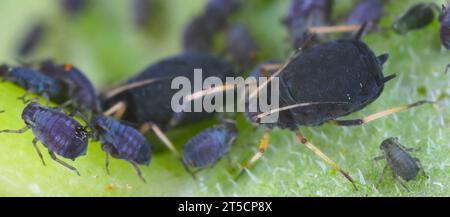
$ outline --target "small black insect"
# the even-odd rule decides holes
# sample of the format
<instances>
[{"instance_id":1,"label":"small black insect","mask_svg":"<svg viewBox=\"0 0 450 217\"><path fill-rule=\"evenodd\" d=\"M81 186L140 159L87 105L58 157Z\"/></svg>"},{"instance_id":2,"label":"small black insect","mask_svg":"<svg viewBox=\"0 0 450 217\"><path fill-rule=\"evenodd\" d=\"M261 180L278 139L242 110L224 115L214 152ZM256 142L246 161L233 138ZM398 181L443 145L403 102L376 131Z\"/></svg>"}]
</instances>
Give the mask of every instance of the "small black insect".
<instances>
[{"instance_id":1,"label":"small black insect","mask_svg":"<svg viewBox=\"0 0 450 217\"><path fill-rule=\"evenodd\" d=\"M350 15L347 20L347 24L362 24L367 21L367 29L370 30L376 25L383 15L384 7L383 3L378 0L364 0L353 9Z\"/></svg>"},{"instance_id":2,"label":"small black insect","mask_svg":"<svg viewBox=\"0 0 450 217\"><path fill-rule=\"evenodd\" d=\"M382 173L379 178L378 183L381 182L388 167L390 167L393 173L394 178L406 189L409 191L409 189L406 185L406 182L414 179L415 180L421 169L425 177L427 177L418 158L412 157L408 152L414 151L416 149L407 148L400 144L399 139L395 137L391 137L383 141L379 148L383 151L383 156L376 157L375 160L386 159L387 163L384 168Z\"/></svg>"},{"instance_id":3,"label":"small black insect","mask_svg":"<svg viewBox=\"0 0 450 217\"><path fill-rule=\"evenodd\" d=\"M45 98L48 103L50 97L58 96L61 92L62 88L58 81L37 71L27 67L11 67L7 65L0 65L0 74L3 78L3 80L7 80L12 82L18 85L27 90L25 94L18 99L25 101L25 97L30 93L35 93L41 95Z\"/></svg>"},{"instance_id":4,"label":"small black insect","mask_svg":"<svg viewBox=\"0 0 450 217\"><path fill-rule=\"evenodd\" d=\"M225 123L217 126L211 127L204 130L192 138L185 144L182 159L183 164L185 165L187 169L191 168L196 168L201 169L214 166L217 161L222 157L229 152L232 144L237 136L237 130L234 123Z\"/></svg>"},{"instance_id":5,"label":"small black insect","mask_svg":"<svg viewBox=\"0 0 450 217\"><path fill-rule=\"evenodd\" d=\"M194 84L194 69L202 69L202 78L211 77L217 77L223 80L228 76L235 76L233 66L219 58L207 54L197 53L184 53L179 55L162 60L152 65L130 79L125 83L131 84L145 80L152 79L171 78L160 80L150 85L143 86L127 90L114 97L104 99L104 107L107 108L122 102L125 110L122 118L125 122L141 125L149 121L164 129L168 128L175 114L171 106L171 102L172 98L179 90L171 88L172 78L179 76L183 76L190 80L191 84ZM190 112L188 113L183 113L178 124L191 123L209 116L204 112Z\"/></svg>"},{"instance_id":6,"label":"small black insect","mask_svg":"<svg viewBox=\"0 0 450 217\"><path fill-rule=\"evenodd\" d=\"M332 9L334 2L333 0L292 0L286 17L283 19L283 23L289 31L289 37L295 50L299 48L306 43L309 39L307 34L310 27L321 26L326 26L329 22ZM324 36L319 34L314 36L320 38Z\"/></svg>"},{"instance_id":7,"label":"small black insect","mask_svg":"<svg viewBox=\"0 0 450 217\"><path fill-rule=\"evenodd\" d=\"M215 34L226 27L228 22L228 19L231 15L235 11L240 8L240 2L236 0L209 0L206 4L204 11L200 15L193 18L188 24L185 28L182 37L182 43L184 51L197 52L205 52L210 51Z\"/></svg>"},{"instance_id":8,"label":"small black insect","mask_svg":"<svg viewBox=\"0 0 450 217\"><path fill-rule=\"evenodd\" d=\"M41 105L31 101L24 109L22 113L22 118L26 124L25 128L17 130L2 130L0 133L16 133L20 134L25 132L29 129L31 129L35 137L32 142L32 143L43 163L45 165L43 157L36 143L40 141L48 150L50 156L54 160L69 169L75 171L79 176L80 174L76 168L57 158L55 153L65 158L74 160L79 157L86 154L89 136L84 126L83 126L72 117L56 109Z\"/></svg>"},{"instance_id":9,"label":"small black insect","mask_svg":"<svg viewBox=\"0 0 450 217\"><path fill-rule=\"evenodd\" d=\"M75 16L77 15L86 8L88 2L86 1L88 0L60 0L61 8L67 13L71 16Z\"/></svg>"},{"instance_id":10,"label":"small black insect","mask_svg":"<svg viewBox=\"0 0 450 217\"><path fill-rule=\"evenodd\" d=\"M234 61L241 66L245 68L251 66L253 62L254 62L256 58L257 48L256 43L251 35L245 27L241 25L235 25L228 29L226 36L225 44L226 50L232 57Z\"/></svg>"},{"instance_id":11,"label":"small black insect","mask_svg":"<svg viewBox=\"0 0 450 217\"><path fill-rule=\"evenodd\" d=\"M36 23L29 29L21 40L17 52L18 55L23 57L27 56L34 51L37 46L42 39L45 32L45 26L43 23L37 22L39 23Z\"/></svg>"},{"instance_id":12,"label":"small black insect","mask_svg":"<svg viewBox=\"0 0 450 217\"><path fill-rule=\"evenodd\" d=\"M41 63L40 70L42 73L52 78L57 80L62 86L64 91L61 103L70 101L74 109L84 114L90 114L87 116L91 117L92 114L101 112L100 104L100 100L97 94L94 86L88 78L82 72L82 71L70 64L56 64L52 61L45 61Z\"/></svg>"},{"instance_id":13,"label":"small black insect","mask_svg":"<svg viewBox=\"0 0 450 217\"><path fill-rule=\"evenodd\" d=\"M263 118L276 112L280 116L273 123L261 123L271 128L275 127L286 128L295 131L298 141L312 151L353 183L353 179L333 161L305 138L297 126L315 126L327 123L344 126L362 125L382 117L426 103L426 101L422 101L389 109L360 119L346 120L336 120L339 118L362 109L379 97L384 89L384 84L396 76L392 75L383 76L383 65L388 59L387 53L376 57L373 52L360 38L365 28L365 23L354 38L333 41L315 46L302 50L288 60L281 68L271 75L268 82L275 77L279 77L279 108L263 112L252 119L257 126ZM243 164L243 169L247 168L262 156L269 143L268 130L262 138L259 150L248 164ZM258 92L256 91L248 97L254 99ZM265 86L260 85L259 90Z\"/></svg>"},{"instance_id":14,"label":"small black insect","mask_svg":"<svg viewBox=\"0 0 450 217\"><path fill-rule=\"evenodd\" d=\"M92 120L94 131L100 138L102 149L106 154L105 160L107 173L109 174L109 155L116 158L123 159L131 163L141 179L145 182L141 172L137 164L144 165L149 165L152 154L151 147L141 133L135 129L119 122L119 121L109 117L101 115L95 115Z\"/></svg>"},{"instance_id":15,"label":"small black insect","mask_svg":"<svg viewBox=\"0 0 450 217\"><path fill-rule=\"evenodd\" d=\"M425 27L432 23L435 18L435 10L439 7L433 3L419 3L414 5L407 10L402 16L393 22L392 27L396 33L403 35L410 31L420 29Z\"/></svg>"},{"instance_id":16,"label":"small black insect","mask_svg":"<svg viewBox=\"0 0 450 217\"><path fill-rule=\"evenodd\" d=\"M152 0L133 0L132 2L133 14L134 22L136 26L140 27L144 27L148 25L149 24L152 11L153 7L152 6Z\"/></svg>"},{"instance_id":17,"label":"small black insect","mask_svg":"<svg viewBox=\"0 0 450 217\"><path fill-rule=\"evenodd\" d=\"M442 5L442 8L441 13L439 17L440 25L440 33L441 41L444 47L448 50L450 50L450 9L449 11L450 3L447 7L444 5Z\"/></svg>"}]
</instances>

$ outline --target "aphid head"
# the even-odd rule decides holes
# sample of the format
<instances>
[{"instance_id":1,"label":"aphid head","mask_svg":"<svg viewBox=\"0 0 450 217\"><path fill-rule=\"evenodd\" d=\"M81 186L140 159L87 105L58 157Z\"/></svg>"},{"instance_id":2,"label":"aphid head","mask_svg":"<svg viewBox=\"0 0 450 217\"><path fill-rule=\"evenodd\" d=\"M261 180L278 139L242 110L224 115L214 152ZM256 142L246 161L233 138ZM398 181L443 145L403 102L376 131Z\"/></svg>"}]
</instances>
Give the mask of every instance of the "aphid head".
<instances>
[{"instance_id":1,"label":"aphid head","mask_svg":"<svg viewBox=\"0 0 450 217\"><path fill-rule=\"evenodd\" d=\"M2 77L6 75L8 75L6 74L10 71L10 67L8 65L4 64L0 65L0 76L2 76Z\"/></svg>"},{"instance_id":2,"label":"aphid head","mask_svg":"<svg viewBox=\"0 0 450 217\"><path fill-rule=\"evenodd\" d=\"M385 152L393 147L398 146L399 142L399 139L396 137L391 137L386 139L385 139L380 146L380 149L384 152Z\"/></svg>"}]
</instances>

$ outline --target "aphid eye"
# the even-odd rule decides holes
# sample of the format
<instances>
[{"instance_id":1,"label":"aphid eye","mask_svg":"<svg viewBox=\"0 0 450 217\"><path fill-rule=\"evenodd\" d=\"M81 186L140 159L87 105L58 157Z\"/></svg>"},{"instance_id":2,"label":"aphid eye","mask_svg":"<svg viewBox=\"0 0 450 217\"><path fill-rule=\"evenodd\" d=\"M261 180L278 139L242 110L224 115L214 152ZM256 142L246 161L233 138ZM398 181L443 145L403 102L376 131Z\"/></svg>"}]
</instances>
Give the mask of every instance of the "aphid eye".
<instances>
[{"instance_id":1,"label":"aphid eye","mask_svg":"<svg viewBox=\"0 0 450 217\"><path fill-rule=\"evenodd\" d=\"M83 137L83 138L87 136L87 132L85 127L76 127L75 131L75 135L79 137Z\"/></svg>"}]
</instances>

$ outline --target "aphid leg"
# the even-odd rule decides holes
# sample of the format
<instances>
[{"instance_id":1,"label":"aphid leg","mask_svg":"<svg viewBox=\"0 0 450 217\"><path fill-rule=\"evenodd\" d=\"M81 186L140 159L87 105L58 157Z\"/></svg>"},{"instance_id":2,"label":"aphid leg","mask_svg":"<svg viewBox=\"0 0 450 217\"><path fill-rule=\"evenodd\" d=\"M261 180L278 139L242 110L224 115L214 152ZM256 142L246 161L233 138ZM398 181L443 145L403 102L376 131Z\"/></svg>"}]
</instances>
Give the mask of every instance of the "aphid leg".
<instances>
[{"instance_id":1,"label":"aphid leg","mask_svg":"<svg viewBox=\"0 0 450 217\"><path fill-rule=\"evenodd\" d=\"M109 163L110 148L109 145L107 145L102 143L102 150L104 151L105 155L105 167L107 175L110 175L109 165L110 161Z\"/></svg>"},{"instance_id":2,"label":"aphid leg","mask_svg":"<svg viewBox=\"0 0 450 217\"><path fill-rule=\"evenodd\" d=\"M239 172L237 177L235 178L237 179L242 176L246 169L250 168L254 163L262 157L269 145L269 132L266 130L264 133L259 145L259 148L257 153L253 155L253 156L248 162L241 165L240 172Z\"/></svg>"},{"instance_id":3,"label":"aphid leg","mask_svg":"<svg viewBox=\"0 0 450 217\"><path fill-rule=\"evenodd\" d=\"M414 158L414 159L419 167L422 171L423 176L427 179L429 179L429 177L425 171L419 159L418 158Z\"/></svg>"},{"instance_id":4,"label":"aphid leg","mask_svg":"<svg viewBox=\"0 0 450 217\"><path fill-rule=\"evenodd\" d=\"M21 96L16 99L18 99L23 101L23 103L27 103L26 99L25 99L27 95L28 97L29 92L27 91L28 92L24 92L26 93Z\"/></svg>"},{"instance_id":5,"label":"aphid leg","mask_svg":"<svg viewBox=\"0 0 450 217\"><path fill-rule=\"evenodd\" d=\"M420 151L421 148L420 147L414 148L410 148L403 146L405 145L397 144L406 151L409 152L415 152Z\"/></svg>"},{"instance_id":6,"label":"aphid leg","mask_svg":"<svg viewBox=\"0 0 450 217\"><path fill-rule=\"evenodd\" d=\"M43 156L38 146L37 145L38 139L36 138L34 138L32 142L33 145L36 151L42 162L44 166L46 166L45 161L44 162Z\"/></svg>"},{"instance_id":7,"label":"aphid leg","mask_svg":"<svg viewBox=\"0 0 450 217\"><path fill-rule=\"evenodd\" d=\"M426 103L434 103L434 102L423 100L410 104L404 105L392 108L370 115L360 119L342 120L334 120L327 122L329 123L341 126L351 126L362 125L372 121L389 115L407 110L414 107L422 105Z\"/></svg>"},{"instance_id":8,"label":"aphid leg","mask_svg":"<svg viewBox=\"0 0 450 217\"><path fill-rule=\"evenodd\" d=\"M107 152L105 152L105 167L107 175L110 175L109 164L109 153Z\"/></svg>"},{"instance_id":9,"label":"aphid leg","mask_svg":"<svg viewBox=\"0 0 450 217\"><path fill-rule=\"evenodd\" d=\"M310 27L308 30L309 33L316 33L314 34L321 33L329 33L348 32L355 31L359 29L360 29L361 26L359 25L339 25L337 26L324 26Z\"/></svg>"},{"instance_id":10,"label":"aphid leg","mask_svg":"<svg viewBox=\"0 0 450 217\"><path fill-rule=\"evenodd\" d=\"M141 170L139 168L137 163L133 161L129 161L133 166L136 172L142 181L145 183L146 181L142 174Z\"/></svg>"},{"instance_id":11,"label":"aphid leg","mask_svg":"<svg viewBox=\"0 0 450 217\"><path fill-rule=\"evenodd\" d=\"M447 74L447 73L450 68L450 64L449 63L446 67L445 72L443 73Z\"/></svg>"},{"instance_id":12,"label":"aphid leg","mask_svg":"<svg viewBox=\"0 0 450 217\"><path fill-rule=\"evenodd\" d=\"M180 158L180 155L173 144L162 131L157 125L151 122L147 122L141 126L140 131L143 134L151 130L156 134L161 141L165 144L167 148L173 152L177 158Z\"/></svg>"},{"instance_id":13,"label":"aphid leg","mask_svg":"<svg viewBox=\"0 0 450 217\"><path fill-rule=\"evenodd\" d=\"M25 126L24 128L17 130L1 130L0 133L10 133L21 134L25 132L29 129L29 126Z\"/></svg>"},{"instance_id":14,"label":"aphid leg","mask_svg":"<svg viewBox=\"0 0 450 217\"><path fill-rule=\"evenodd\" d=\"M357 188L353 179L349 174L349 173L340 168L339 165L332 160L318 148L312 143L307 140L300 131L301 130L296 130L296 135L298 140L316 155L323 160L335 170L340 172L346 179L350 181L356 191L357 189Z\"/></svg>"},{"instance_id":15,"label":"aphid leg","mask_svg":"<svg viewBox=\"0 0 450 217\"><path fill-rule=\"evenodd\" d=\"M377 180L376 184L377 188L378 186L381 182L383 179L386 172L388 168L388 164L386 164L383 169L381 174L380 175Z\"/></svg>"},{"instance_id":16,"label":"aphid leg","mask_svg":"<svg viewBox=\"0 0 450 217\"><path fill-rule=\"evenodd\" d=\"M60 164L65 167L75 172L80 176L80 174L76 168L63 161L56 157L55 153L51 151L49 151L49 154L52 159Z\"/></svg>"},{"instance_id":17,"label":"aphid leg","mask_svg":"<svg viewBox=\"0 0 450 217\"><path fill-rule=\"evenodd\" d=\"M395 180L403 187L409 192L410 192L410 190L407 186L405 181L399 176L394 175Z\"/></svg>"},{"instance_id":18,"label":"aphid leg","mask_svg":"<svg viewBox=\"0 0 450 217\"><path fill-rule=\"evenodd\" d=\"M197 178L195 174L197 174L195 173L199 171L193 171L188 167L190 166L186 165L182 160L181 162L186 171L192 176L194 180L197 180Z\"/></svg>"},{"instance_id":19,"label":"aphid leg","mask_svg":"<svg viewBox=\"0 0 450 217\"><path fill-rule=\"evenodd\" d=\"M110 116L114 114L114 116L113 117L117 119L121 119L124 114L126 111L127 106L125 102L124 101L120 101L111 107L106 111L103 114L106 116Z\"/></svg>"}]
</instances>

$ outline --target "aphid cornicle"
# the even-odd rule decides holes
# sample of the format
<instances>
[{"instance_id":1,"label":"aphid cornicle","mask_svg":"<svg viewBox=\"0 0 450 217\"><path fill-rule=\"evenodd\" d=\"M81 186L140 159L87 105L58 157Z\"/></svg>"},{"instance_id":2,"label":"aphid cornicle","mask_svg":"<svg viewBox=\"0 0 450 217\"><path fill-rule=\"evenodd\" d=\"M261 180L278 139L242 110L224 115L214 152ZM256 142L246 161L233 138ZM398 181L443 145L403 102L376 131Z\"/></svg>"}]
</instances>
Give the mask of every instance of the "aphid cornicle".
<instances>
[{"instance_id":1,"label":"aphid cornicle","mask_svg":"<svg viewBox=\"0 0 450 217\"><path fill-rule=\"evenodd\" d=\"M22 87L27 91L24 95L18 98L25 101L25 97L30 93L34 93L42 95L46 99L47 103L51 97L55 97L60 95L62 88L58 81L50 77L45 75L40 72L27 67L11 67L7 65L0 65L0 76L2 76L3 80L7 80L12 82Z\"/></svg>"},{"instance_id":2,"label":"aphid cornicle","mask_svg":"<svg viewBox=\"0 0 450 217\"><path fill-rule=\"evenodd\" d=\"M84 126L83 126L72 117L56 109L41 105L31 101L24 109L22 113L22 118L26 124L25 128L18 130L2 130L0 133L16 133L20 134L25 132L29 129L31 129L35 137L32 142L32 143L43 163L45 166L45 163L41 153L37 145L38 140L47 148L52 159L64 166L80 175L76 168L57 158L56 154L65 158L73 160L81 156L86 154L89 136Z\"/></svg>"},{"instance_id":3,"label":"aphid cornicle","mask_svg":"<svg viewBox=\"0 0 450 217\"><path fill-rule=\"evenodd\" d=\"M347 20L347 24L361 24L365 22L367 22L368 27L366 28L369 30L373 28L378 22L381 18L383 14L384 7L383 3L378 0L364 0L354 8L351 13Z\"/></svg>"},{"instance_id":4,"label":"aphid cornicle","mask_svg":"<svg viewBox=\"0 0 450 217\"><path fill-rule=\"evenodd\" d=\"M291 58L277 71L271 75L269 81L275 76L279 78L279 100L280 108L267 111L253 116L253 122L258 123L261 118L277 111L279 116L276 123L269 123L263 124L270 128L277 127L290 129L296 132L298 141L303 144L353 183L353 179L333 161L304 137L298 128L300 126L316 126L325 123L348 126L365 124L376 119L423 104L425 100L414 103L389 109L360 119L346 120L338 120L336 119L362 109L379 97L383 90L385 83L395 77L394 75L384 76L382 70L382 65L388 60L388 55L384 54L377 57L373 52L360 38L365 28L365 23L354 38L333 41L308 48L299 52ZM267 131L261 141L259 150L249 162L243 165L243 169L247 168L262 156L269 143L269 136ZM250 95L250 98L257 96L257 92ZM266 87L260 85L259 89Z\"/></svg>"},{"instance_id":5,"label":"aphid cornicle","mask_svg":"<svg viewBox=\"0 0 450 217\"><path fill-rule=\"evenodd\" d=\"M106 154L105 160L107 173L109 174L109 155L116 158L123 159L131 163L141 179L145 182L141 172L137 164L144 165L149 165L152 154L151 148L149 144L141 133L135 129L119 122L119 121L112 118L101 115L97 115L93 117L92 122L94 132L99 136L102 147L102 149Z\"/></svg>"},{"instance_id":6,"label":"aphid cornicle","mask_svg":"<svg viewBox=\"0 0 450 217\"><path fill-rule=\"evenodd\" d=\"M225 123L217 126L211 127L204 130L192 138L185 144L182 159L183 164L188 168L195 168L200 169L212 166L222 157L229 152L232 144L237 136L237 130L234 123Z\"/></svg>"},{"instance_id":7,"label":"aphid cornicle","mask_svg":"<svg viewBox=\"0 0 450 217\"><path fill-rule=\"evenodd\" d=\"M34 51L40 41L41 41L45 31L45 26L44 24L39 22L40 23L35 23L26 33L21 41L17 51L18 55L23 56L27 56Z\"/></svg>"},{"instance_id":8,"label":"aphid cornicle","mask_svg":"<svg viewBox=\"0 0 450 217\"><path fill-rule=\"evenodd\" d=\"M440 35L441 41L444 47L448 50L450 50L450 12L449 7L450 9L450 3L447 7L444 5L442 5L441 13L439 17L440 25Z\"/></svg>"},{"instance_id":9,"label":"aphid cornicle","mask_svg":"<svg viewBox=\"0 0 450 217\"><path fill-rule=\"evenodd\" d=\"M41 63L40 72L58 81L62 86L64 91L61 103L70 101L72 105L73 109L82 113L83 114L89 114L89 118L92 114L101 112L100 100L97 94L94 86L88 78L76 67L70 64L56 64L51 61L45 61Z\"/></svg>"},{"instance_id":10,"label":"aphid cornicle","mask_svg":"<svg viewBox=\"0 0 450 217\"><path fill-rule=\"evenodd\" d=\"M404 14L393 22L392 27L394 31L401 35L405 34L410 31L419 29L423 28L427 26L434 20L435 16L435 10L439 7L433 3L419 3L414 5L407 10Z\"/></svg>"},{"instance_id":11,"label":"aphid cornicle","mask_svg":"<svg viewBox=\"0 0 450 217\"><path fill-rule=\"evenodd\" d=\"M375 160L385 159L387 162L378 180L378 183L381 182L388 167L390 167L392 171L394 177L403 187L409 191L409 188L407 187L405 182L415 179L418 175L421 169L425 177L427 177L418 158L412 157L408 152L416 150L412 148L407 148L400 144L399 139L395 137L390 137L392 138L385 139L380 146L380 148L383 152L383 156L376 157Z\"/></svg>"},{"instance_id":12,"label":"aphid cornicle","mask_svg":"<svg viewBox=\"0 0 450 217\"><path fill-rule=\"evenodd\" d=\"M287 16L283 19L283 23L289 31L289 37L293 45L294 49L300 48L308 39L307 33L310 27L320 26L324 26L328 24L334 2L333 0L292 0L288 10ZM319 33L314 37L322 37Z\"/></svg>"}]
</instances>

